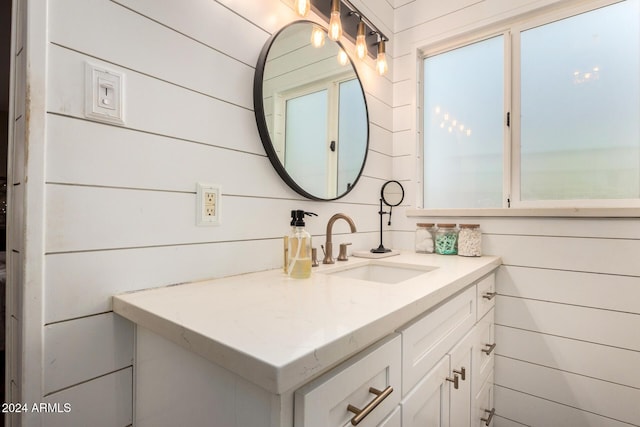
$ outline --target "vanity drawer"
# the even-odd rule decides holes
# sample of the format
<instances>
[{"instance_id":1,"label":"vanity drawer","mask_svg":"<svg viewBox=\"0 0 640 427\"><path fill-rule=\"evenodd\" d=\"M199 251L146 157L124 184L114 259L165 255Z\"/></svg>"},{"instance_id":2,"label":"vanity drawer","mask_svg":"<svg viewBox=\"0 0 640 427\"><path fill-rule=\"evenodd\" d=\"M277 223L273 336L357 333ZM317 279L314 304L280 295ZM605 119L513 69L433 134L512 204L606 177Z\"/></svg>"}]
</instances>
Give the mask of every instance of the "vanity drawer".
<instances>
[{"instance_id":1,"label":"vanity drawer","mask_svg":"<svg viewBox=\"0 0 640 427\"><path fill-rule=\"evenodd\" d=\"M355 356L295 392L294 413L296 427L318 427L351 425L350 420L356 415L347 409L351 405L358 409L365 409L376 399L381 402L365 416L359 425L366 427L378 426L400 403L401 338L398 334L394 334ZM379 397L370 388L383 392Z\"/></svg>"},{"instance_id":2,"label":"vanity drawer","mask_svg":"<svg viewBox=\"0 0 640 427\"><path fill-rule=\"evenodd\" d=\"M494 309L492 309L477 323L474 334L475 336L474 352L472 358L472 367L474 390L474 394L477 394L481 385L485 382L491 371L493 371L495 350L497 344L495 340L495 322Z\"/></svg>"},{"instance_id":3,"label":"vanity drawer","mask_svg":"<svg viewBox=\"0 0 640 427\"><path fill-rule=\"evenodd\" d=\"M495 273L493 273L478 282L476 286L477 290L477 302L478 306L477 311L477 319L480 320L489 310L495 306L495 298L496 294L495 287Z\"/></svg>"},{"instance_id":4,"label":"vanity drawer","mask_svg":"<svg viewBox=\"0 0 640 427\"><path fill-rule=\"evenodd\" d=\"M402 386L403 396L407 394L418 382L473 326L476 320L476 286L470 286L460 294L400 330L402 334Z\"/></svg>"}]
</instances>

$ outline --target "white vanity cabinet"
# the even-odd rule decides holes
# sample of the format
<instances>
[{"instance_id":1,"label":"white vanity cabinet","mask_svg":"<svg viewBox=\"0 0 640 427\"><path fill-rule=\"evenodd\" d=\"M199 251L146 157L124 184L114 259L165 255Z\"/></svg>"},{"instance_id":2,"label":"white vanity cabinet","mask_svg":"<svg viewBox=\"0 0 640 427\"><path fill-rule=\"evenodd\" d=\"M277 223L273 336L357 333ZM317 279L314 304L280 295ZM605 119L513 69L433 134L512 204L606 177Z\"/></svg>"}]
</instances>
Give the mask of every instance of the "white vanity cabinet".
<instances>
[{"instance_id":1,"label":"white vanity cabinet","mask_svg":"<svg viewBox=\"0 0 640 427\"><path fill-rule=\"evenodd\" d=\"M495 295L493 289L495 280L493 273L401 330L403 341L403 399L401 403L403 427L434 426L464 427L486 425L493 406L493 388L492 379L494 343L493 338L494 298L481 298L487 294Z\"/></svg>"},{"instance_id":2,"label":"white vanity cabinet","mask_svg":"<svg viewBox=\"0 0 640 427\"><path fill-rule=\"evenodd\" d=\"M401 413L397 417L403 427L436 426L464 427L485 425L492 407L493 338L493 314L494 298L482 298L483 295L493 295L494 277L493 273L398 330L400 337L395 334L295 392L295 427L348 426L354 414L344 410L351 405L361 408L377 396L368 392L370 383L375 385L376 394L393 385L394 391L366 416L359 425L364 426L395 426L399 421L380 421L400 401ZM402 387L399 387L400 370L402 374ZM355 405L348 402L362 402Z\"/></svg>"},{"instance_id":3,"label":"white vanity cabinet","mask_svg":"<svg viewBox=\"0 0 640 427\"><path fill-rule=\"evenodd\" d=\"M136 427L157 427L181 425L225 427L345 427L356 424L363 427L486 426L493 406L494 271L501 261L496 257L462 258L408 253L399 255L394 262L437 266L427 279L418 277L390 287L316 273L308 280L293 283L276 270L114 296L114 312L136 323L136 334L134 411Z\"/></svg>"}]
</instances>

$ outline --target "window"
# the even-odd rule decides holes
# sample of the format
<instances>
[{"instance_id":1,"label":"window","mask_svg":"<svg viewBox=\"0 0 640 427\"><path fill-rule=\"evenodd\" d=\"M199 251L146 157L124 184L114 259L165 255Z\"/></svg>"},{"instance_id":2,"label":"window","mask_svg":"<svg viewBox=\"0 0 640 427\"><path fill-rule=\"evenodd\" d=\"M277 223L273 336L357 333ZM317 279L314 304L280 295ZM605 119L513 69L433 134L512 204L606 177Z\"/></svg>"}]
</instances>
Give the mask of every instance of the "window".
<instances>
[{"instance_id":1,"label":"window","mask_svg":"<svg viewBox=\"0 0 640 427\"><path fill-rule=\"evenodd\" d=\"M502 35L434 55L427 55L424 60L424 111L423 126L424 208L618 206L640 206L640 0L628 0L572 16L557 16L544 22L532 22L506 29ZM461 121L470 134L466 141L462 132L456 132L453 120ZM512 75L504 75L502 69L512 70Z\"/></svg>"},{"instance_id":2,"label":"window","mask_svg":"<svg viewBox=\"0 0 640 427\"><path fill-rule=\"evenodd\" d=\"M476 207L500 207L502 203L503 126L504 46L503 36L499 36L428 58L424 60L424 196L425 206L443 208Z\"/></svg>"}]
</instances>

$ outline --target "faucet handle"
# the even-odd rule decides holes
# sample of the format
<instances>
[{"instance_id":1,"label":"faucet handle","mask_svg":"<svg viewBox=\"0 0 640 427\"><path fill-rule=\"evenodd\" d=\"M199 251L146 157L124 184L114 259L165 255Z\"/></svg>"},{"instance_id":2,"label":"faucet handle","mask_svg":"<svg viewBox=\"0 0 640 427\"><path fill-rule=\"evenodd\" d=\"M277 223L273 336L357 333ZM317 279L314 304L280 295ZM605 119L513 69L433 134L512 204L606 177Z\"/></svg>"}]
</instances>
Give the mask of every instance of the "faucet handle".
<instances>
[{"instance_id":1,"label":"faucet handle","mask_svg":"<svg viewBox=\"0 0 640 427\"><path fill-rule=\"evenodd\" d=\"M340 246L339 251L339 255L337 259L339 261L346 261L348 260L347 253L347 246L352 244L350 243L341 243Z\"/></svg>"}]
</instances>

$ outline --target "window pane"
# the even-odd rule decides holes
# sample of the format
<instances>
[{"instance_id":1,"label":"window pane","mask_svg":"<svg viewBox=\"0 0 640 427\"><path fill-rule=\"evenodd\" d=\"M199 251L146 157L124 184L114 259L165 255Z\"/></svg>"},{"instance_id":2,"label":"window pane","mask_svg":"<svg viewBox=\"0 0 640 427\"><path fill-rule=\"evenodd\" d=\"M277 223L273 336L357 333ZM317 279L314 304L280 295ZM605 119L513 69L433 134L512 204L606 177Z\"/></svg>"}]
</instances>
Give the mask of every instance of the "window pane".
<instances>
[{"instance_id":1,"label":"window pane","mask_svg":"<svg viewBox=\"0 0 640 427\"><path fill-rule=\"evenodd\" d=\"M323 90L288 100L286 104L285 147L285 167L288 173L298 185L310 194L321 195L327 194L327 130L326 126L328 98L327 90Z\"/></svg>"},{"instance_id":2,"label":"window pane","mask_svg":"<svg viewBox=\"0 0 640 427\"><path fill-rule=\"evenodd\" d=\"M504 37L500 36L424 59L424 208L473 208L502 206L503 133L504 97L503 92Z\"/></svg>"},{"instance_id":3,"label":"window pane","mask_svg":"<svg viewBox=\"0 0 640 427\"><path fill-rule=\"evenodd\" d=\"M640 198L640 110L639 75L640 42L638 0L624 2L525 31L521 35L521 200L610 199Z\"/></svg>"},{"instance_id":4,"label":"window pane","mask_svg":"<svg viewBox=\"0 0 640 427\"><path fill-rule=\"evenodd\" d=\"M367 112L360 84L356 78L339 84L339 88L338 149L338 187L337 194L342 194L347 191L357 178L366 155L368 130Z\"/></svg>"}]
</instances>

